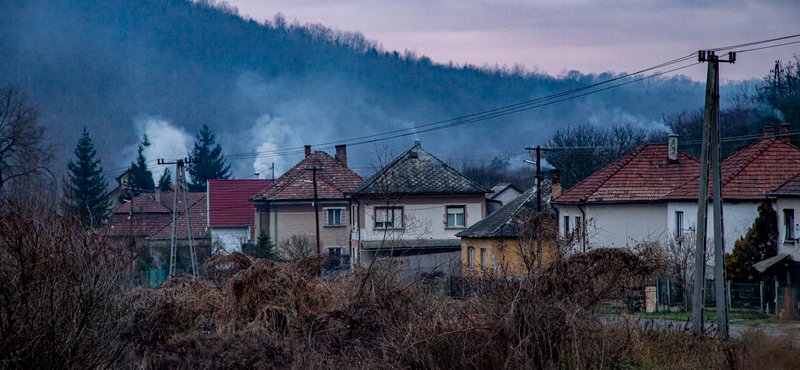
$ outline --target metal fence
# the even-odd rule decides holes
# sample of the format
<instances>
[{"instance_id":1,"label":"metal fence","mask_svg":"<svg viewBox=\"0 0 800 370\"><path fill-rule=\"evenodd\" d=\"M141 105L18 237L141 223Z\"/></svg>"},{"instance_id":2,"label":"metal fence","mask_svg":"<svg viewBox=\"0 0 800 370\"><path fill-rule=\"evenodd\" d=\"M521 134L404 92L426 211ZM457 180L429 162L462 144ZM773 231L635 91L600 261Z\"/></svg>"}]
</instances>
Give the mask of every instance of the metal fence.
<instances>
[{"instance_id":1,"label":"metal fence","mask_svg":"<svg viewBox=\"0 0 800 370\"><path fill-rule=\"evenodd\" d=\"M767 284L762 283L754 284L728 282L728 307L734 309L745 309L766 311L774 311L774 298L771 287ZM656 286L657 292L656 310L660 311L690 310L693 291L693 284L686 285L670 280L657 280ZM716 287L714 281L706 281L704 293L704 303L706 307L716 307ZM793 292L791 287L782 292L791 303L793 296L796 303L797 292Z\"/></svg>"}]
</instances>

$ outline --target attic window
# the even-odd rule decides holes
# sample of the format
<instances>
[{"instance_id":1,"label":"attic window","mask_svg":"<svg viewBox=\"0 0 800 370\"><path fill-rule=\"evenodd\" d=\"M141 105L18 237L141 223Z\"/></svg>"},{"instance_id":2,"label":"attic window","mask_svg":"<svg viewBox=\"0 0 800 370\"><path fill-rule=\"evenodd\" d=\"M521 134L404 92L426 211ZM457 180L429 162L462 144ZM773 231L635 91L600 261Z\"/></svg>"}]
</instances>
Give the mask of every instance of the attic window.
<instances>
[{"instance_id":1,"label":"attic window","mask_svg":"<svg viewBox=\"0 0 800 370\"><path fill-rule=\"evenodd\" d=\"M412 158L417 158L419 157L417 152L416 151L413 151L409 152L409 157Z\"/></svg>"}]
</instances>

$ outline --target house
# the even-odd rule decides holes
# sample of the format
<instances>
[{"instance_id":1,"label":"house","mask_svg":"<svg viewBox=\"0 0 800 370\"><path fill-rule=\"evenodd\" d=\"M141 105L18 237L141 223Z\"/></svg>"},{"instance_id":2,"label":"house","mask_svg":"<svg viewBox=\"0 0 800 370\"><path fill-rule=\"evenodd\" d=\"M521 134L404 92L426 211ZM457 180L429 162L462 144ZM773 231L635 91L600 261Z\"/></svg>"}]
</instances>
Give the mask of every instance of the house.
<instances>
[{"instance_id":1,"label":"house","mask_svg":"<svg viewBox=\"0 0 800 370\"><path fill-rule=\"evenodd\" d=\"M792 178L766 194L774 199L778 222L778 238L777 255L755 264L754 268L766 277L770 277L772 281L778 281L796 285L800 282L800 235L800 223L796 218L796 213L800 208L800 174Z\"/></svg>"},{"instance_id":2,"label":"house","mask_svg":"<svg viewBox=\"0 0 800 370\"><path fill-rule=\"evenodd\" d=\"M254 179L215 180L207 181L207 222L212 241L223 247L226 252L241 251L242 244L255 241L258 237L255 233L255 216L254 205L249 199L272 184L273 180Z\"/></svg>"},{"instance_id":3,"label":"house","mask_svg":"<svg viewBox=\"0 0 800 370\"><path fill-rule=\"evenodd\" d=\"M523 223L536 215L538 186L534 186L522 193L514 199L505 203L502 207L466 229L456 234L461 240L462 275L468 275L473 272L486 271L501 271L505 274L519 275L525 272L525 260L533 256L521 247L521 234L525 233ZM542 185L543 210L549 210L550 181L545 180Z\"/></svg>"},{"instance_id":4,"label":"house","mask_svg":"<svg viewBox=\"0 0 800 370\"><path fill-rule=\"evenodd\" d=\"M770 202L776 210L775 198L769 194L800 173L800 149L789 142L788 136L774 136L769 127L765 132L765 137L738 152L721 163L723 211L725 250L729 253L733 248L734 242L745 235L758 215L758 206L766 201ZM662 198L667 204L667 224L671 234L677 237L696 230L697 208L697 198L699 191L699 173L693 179ZM713 218L709 216L707 230L713 230ZM709 215L713 214L713 204L709 204ZM784 197L782 204L790 201L788 197ZM784 191L791 191L788 184ZM708 195L711 197L711 188Z\"/></svg>"},{"instance_id":5,"label":"house","mask_svg":"<svg viewBox=\"0 0 800 370\"><path fill-rule=\"evenodd\" d=\"M524 192L512 184L508 183L498 183L491 189L491 193L486 195L487 201L487 213L490 214L509 202L519 197Z\"/></svg>"},{"instance_id":6,"label":"house","mask_svg":"<svg viewBox=\"0 0 800 370\"><path fill-rule=\"evenodd\" d=\"M351 238L351 244L357 263L366 267L377 257L392 257L403 263L405 272L420 274L460 274L461 243L456 234L475 224L487 215L485 194L491 191L470 180L422 148L417 140L414 145L357 187L346 194L350 200L352 213L357 215Z\"/></svg>"},{"instance_id":7,"label":"house","mask_svg":"<svg viewBox=\"0 0 800 370\"><path fill-rule=\"evenodd\" d=\"M597 247L632 247L641 242L650 241L665 242L669 235L668 206L663 198L699 174L700 164L696 158L678 149L678 135L670 135L668 144L651 143L642 145L567 190L560 192L560 182L553 181L553 206L557 212L559 232L567 239L577 233L573 238L581 251Z\"/></svg>"},{"instance_id":8,"label":"house","mask_svg":"<svg viewBox=\"0 0 800 370\"><path fill-rule=\"evenodd\" d=\"M344 194L353 189L363 182L363 178L347 167L346 145L336 146L335 158L322 151L311 151L311 146L306 145L304 158L272 183L250 198L255 207L255 235L267 234L278 247L278 251L286 258L295 258L320 253L327 253L343 256L350 256L349 245L351 219L348 211L349 203ZM317 225L319 226L319 251L316 244Z\"/></svg>"},{"instance_id":9,"label":"house","mask_svg":"<svg viewBox=\"0 0 800 370\"><path fill-rule=\"evenodd\" d=\"M113 241L130 245L148 253L138 259L146 268L163 269L168 268L172 233L173 217L172 212L175 206L174 192L161 193L143 193L124 203L112 211L108 222L103 229L105 235ZM188 193L192 226L192 234L195 244L198 262L200 266L210 254L210 237L207 231L207 223L206 192ZM177 203L178 213L176 232L178 245L177 265L181 271L191 272L189 249L189 236L186 216L184 210L184 200L179 198Z\"/></svg>"}]
</instances>

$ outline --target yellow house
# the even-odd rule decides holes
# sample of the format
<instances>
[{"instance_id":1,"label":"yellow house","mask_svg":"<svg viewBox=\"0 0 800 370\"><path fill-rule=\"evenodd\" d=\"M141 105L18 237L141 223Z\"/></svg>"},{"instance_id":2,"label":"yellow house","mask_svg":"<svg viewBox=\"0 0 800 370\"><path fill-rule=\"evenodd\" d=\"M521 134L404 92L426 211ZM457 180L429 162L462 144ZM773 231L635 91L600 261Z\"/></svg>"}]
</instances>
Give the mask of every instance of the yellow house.
<instances>
[{"instance_id":1,"label":"yellow house","mask_svg":"<svg viewBox=\"0 0 800 370\"><path fill-rule=\"evenodd\" d=\"M534 186L523 193L519 196L477 223L456 235L461 238L462 266L462 274L466 276L491 272L512 275L520 275L526 273L526 260L530 263L539 251L540 258L546 260L548 255L546 246L542 246L540 250L535 251L537 241L520 234L525 234L524 227L524 220L529 219L535 215L537 204L536 193L538 188ZM549 207L547 201L550 197L549 182L544 182L542 188L543 207Z\"/></svg>"}]
</instances>

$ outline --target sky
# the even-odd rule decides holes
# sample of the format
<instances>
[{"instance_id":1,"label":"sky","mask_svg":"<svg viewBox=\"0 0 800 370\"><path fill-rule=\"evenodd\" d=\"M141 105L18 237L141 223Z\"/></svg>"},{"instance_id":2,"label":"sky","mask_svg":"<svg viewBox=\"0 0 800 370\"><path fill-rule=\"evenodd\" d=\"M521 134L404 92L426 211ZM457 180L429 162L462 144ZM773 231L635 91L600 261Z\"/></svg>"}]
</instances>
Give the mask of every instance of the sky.
<instances>
[{"instance_id":1,"label":"sky","mask_svg":"<svg viewBox=\"0 0 800 370\"><path fill-rule=\"evenodd\" d=\"M800 1L796 0L631 0L623 1L569 0L558 1L486 0L408 0L395 2L360 0L228 0L240 13L261 21L272 18L280 11L289 22L320 23L328 27L345 31L359 31L368 38L379 42L388 50L410 50L441 63L505 65L523 65L528 69L556 75L568 70L578 70L585 73L631 72L690 54L694 51L774 38L800 33ZM738 55L735 65L721 67L720 78L732 80L762 78L774 66L775 60L788 60L800 52L800 43ZM706 79L705 66L696 65L679 72L699 81Z\"/></svg>"}]
</instances>

